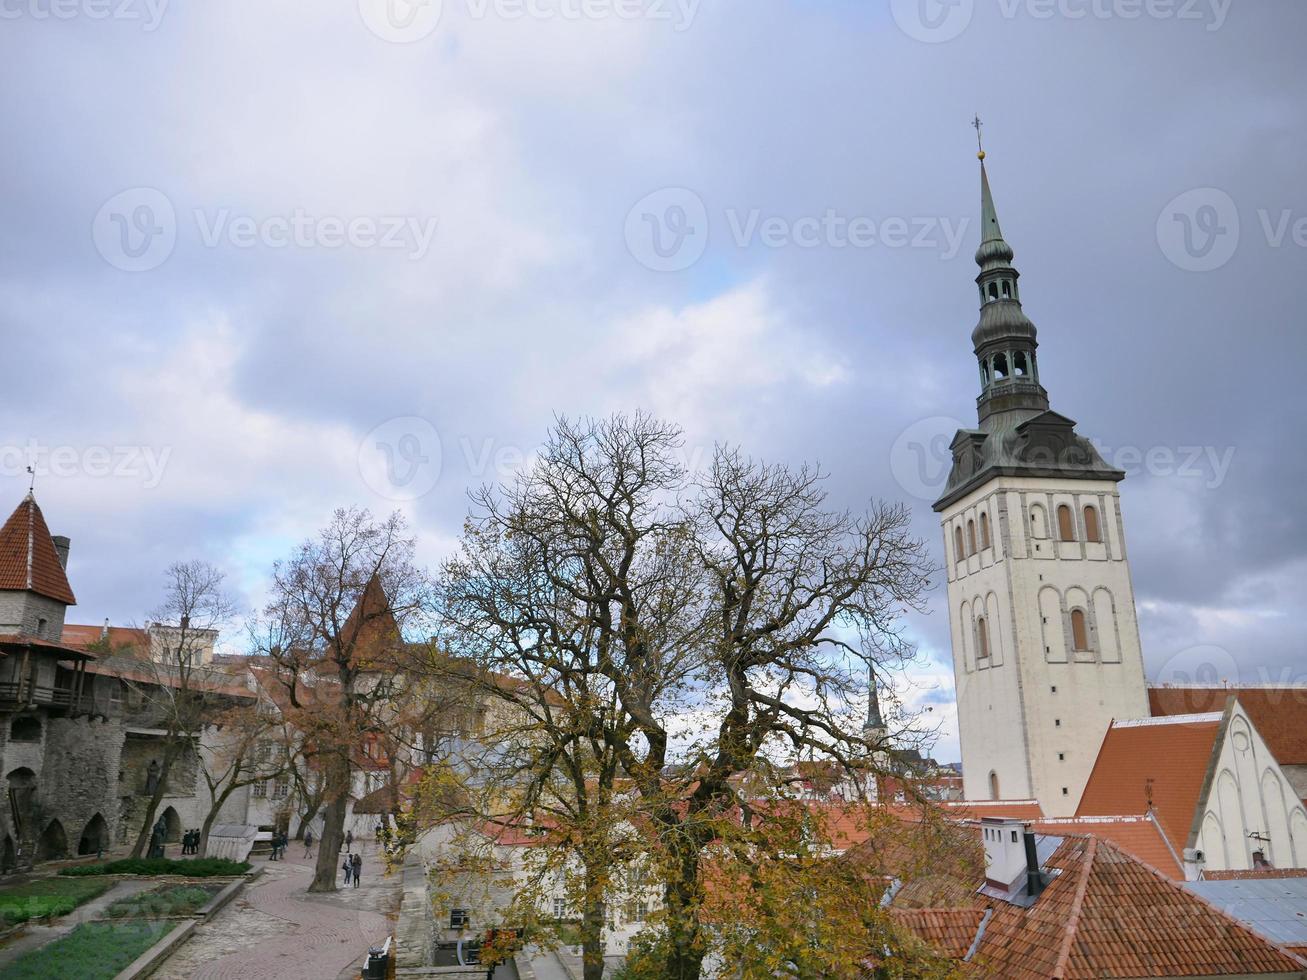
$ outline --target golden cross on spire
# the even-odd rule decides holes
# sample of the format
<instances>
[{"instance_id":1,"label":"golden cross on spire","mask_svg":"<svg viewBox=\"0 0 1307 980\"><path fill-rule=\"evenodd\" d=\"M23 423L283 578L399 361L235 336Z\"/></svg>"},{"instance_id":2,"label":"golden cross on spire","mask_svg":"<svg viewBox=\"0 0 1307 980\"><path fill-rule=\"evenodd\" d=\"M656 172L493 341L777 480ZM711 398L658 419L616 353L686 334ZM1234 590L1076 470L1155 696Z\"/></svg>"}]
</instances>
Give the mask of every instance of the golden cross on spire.
<instances>
[{"instance_id":1,"label":"golden cross on spire","mask_svg":"<svg viewBox=\"0 0 1307 980\"><path fill-rule=\"evenodd\" d=\"M983 124L978 114L973 118L972 125L977 130L978 158L983 161L986 155L983 149L983 137L982 130Z\"/></svg>"}]
</instances>

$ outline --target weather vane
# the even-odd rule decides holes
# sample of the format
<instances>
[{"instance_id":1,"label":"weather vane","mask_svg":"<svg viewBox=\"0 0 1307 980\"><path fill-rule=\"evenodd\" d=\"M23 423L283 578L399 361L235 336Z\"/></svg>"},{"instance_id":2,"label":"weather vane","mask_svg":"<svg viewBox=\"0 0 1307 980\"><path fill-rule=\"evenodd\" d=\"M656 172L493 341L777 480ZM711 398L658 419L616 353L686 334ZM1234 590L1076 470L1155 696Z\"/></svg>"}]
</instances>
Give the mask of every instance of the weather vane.
<instances>
[{"instance_id":1,"label":"weather vane","mask_svg":"<svg viewBox=\"0 0 1307 980\"><path fill-rule=\"evenodd\" d=\"M33 465L28 465L26 468L28 474L30 474L29 489L29 493L34 492L35 472Z\"/></svg>"},{"instance_id":2,"label":"weather vane","mask_svg":"<svg viewBox=\"0 0 1307 980\"><path fill-rule=\"evenodd\" d=\"M972 125L976 130L977 134L978 152L978 158L983 161L986 155L983 149L982 129L983 124L978 114L973 118Z\"/></svg>"}]
</instances>

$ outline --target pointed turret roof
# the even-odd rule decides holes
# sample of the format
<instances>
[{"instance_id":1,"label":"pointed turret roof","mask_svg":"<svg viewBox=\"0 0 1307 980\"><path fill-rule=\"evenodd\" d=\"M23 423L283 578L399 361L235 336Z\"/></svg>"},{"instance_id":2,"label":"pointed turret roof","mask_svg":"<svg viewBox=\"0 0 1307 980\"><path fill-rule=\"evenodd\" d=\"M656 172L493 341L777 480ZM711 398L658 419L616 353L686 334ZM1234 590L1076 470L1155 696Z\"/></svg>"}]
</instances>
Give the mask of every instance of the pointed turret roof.
<instances>
[{"instance_id":1,"label":"pointed turret roof","mask_svg":"<svg viewBox=\"0 0 1307 980\"><path fill-rule=\"evenodd\" d=\"M879 732L883 734L886 728L879 703L877 681L874 667L870 667L869 672L869 699L867 719L863 727L864 733L869 734Z\"/></svg>"},{"instance_id":2,"label":"pointed turret roof","mask_svg":"<svg viewBox=\"0 0 1307 980\"><path fill-rule=\"evenodd\" d=\"M0 591L29 591L72 606L76 601L47 525L33 494L29 492L0 529Z\"/></svg>"}]
</instances>

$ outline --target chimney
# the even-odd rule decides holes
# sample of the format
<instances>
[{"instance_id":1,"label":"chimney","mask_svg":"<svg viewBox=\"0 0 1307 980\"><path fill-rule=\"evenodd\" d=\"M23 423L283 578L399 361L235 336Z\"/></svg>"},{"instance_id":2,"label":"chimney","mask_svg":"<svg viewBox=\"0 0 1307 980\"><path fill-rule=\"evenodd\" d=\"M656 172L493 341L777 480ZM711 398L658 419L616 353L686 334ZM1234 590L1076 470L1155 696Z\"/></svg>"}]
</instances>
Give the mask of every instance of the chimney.
<instances>
[{"instance_id":1,"label":"chimney","mask_svg":"<svg viewBox=\"0 0 1307 980\"><path fill-rule=\"evenodd\" d=\"M1025 826L1021 821L1005 818L982 818L982 828L986 865L986 878L991 885L1006 891L1018 885L1027 869L1027 861L1021 841Z\"/></svg>"},{"instance_id":2,"label":"chimney","mask_svg":"<svg viewBox=\"0 0 1307 980\"><path fill-rule=\"evenodd\" d=\"M1026 860L1027 890L1031 898L1037 898L1046 887L1048 880L1047 876L1041 870L1037 853L1035 834L1027 828L1024 832L1024 844Z\"/></svg>"},{"instance_id":3,"label":"chimney","mask_svg":"<svg viewBox=\"0 0 1307 980\"><path fill-rule=\"evenodd\" d=\"M70 538L62 535L52 536L52 540L55 547L60 564L66 571L70 547Z\"/></svg>"},{"instance_id":4,"label":"chimney","mask_svg":"<svg viewBox=\"0 0 1307 980\"><path fill-rule=\"evenodd\" d=\"M110 625L110 621L107 617L105 618L101 633L101 639L106 639L109 635Z\"/></svg>"}]
</instances>

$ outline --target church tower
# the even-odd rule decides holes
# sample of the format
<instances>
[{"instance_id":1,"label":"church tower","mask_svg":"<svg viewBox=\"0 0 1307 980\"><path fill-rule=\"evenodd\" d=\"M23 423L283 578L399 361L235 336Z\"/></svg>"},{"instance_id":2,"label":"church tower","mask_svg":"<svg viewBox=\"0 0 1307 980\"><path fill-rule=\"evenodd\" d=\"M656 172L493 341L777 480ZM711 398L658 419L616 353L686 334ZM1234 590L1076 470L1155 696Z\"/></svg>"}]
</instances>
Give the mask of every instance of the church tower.
<instances>
[{"instance_id":1,"label":"church tower","mask_svg":"<svg viewBox=\"0 0 1307 980\"><path fill-rule=\"evenodd\" d=\"M1013 250L1002 236L981 151L982 239L977 253L980 320L972 335L980 382L977 429L958 431L951 445L952 467L943 496L934 505L944 529L949 610L958 705L965 798L973 800L1034 798L1050 816L1073 815L1111 720L1148 717L1149 711L1118 490L1125 473L1109 468L1090 442L1075 432L1075 421L1052 411L1040 377L1035 326L1023 311Z\"/></svg>"}]
</instances>

